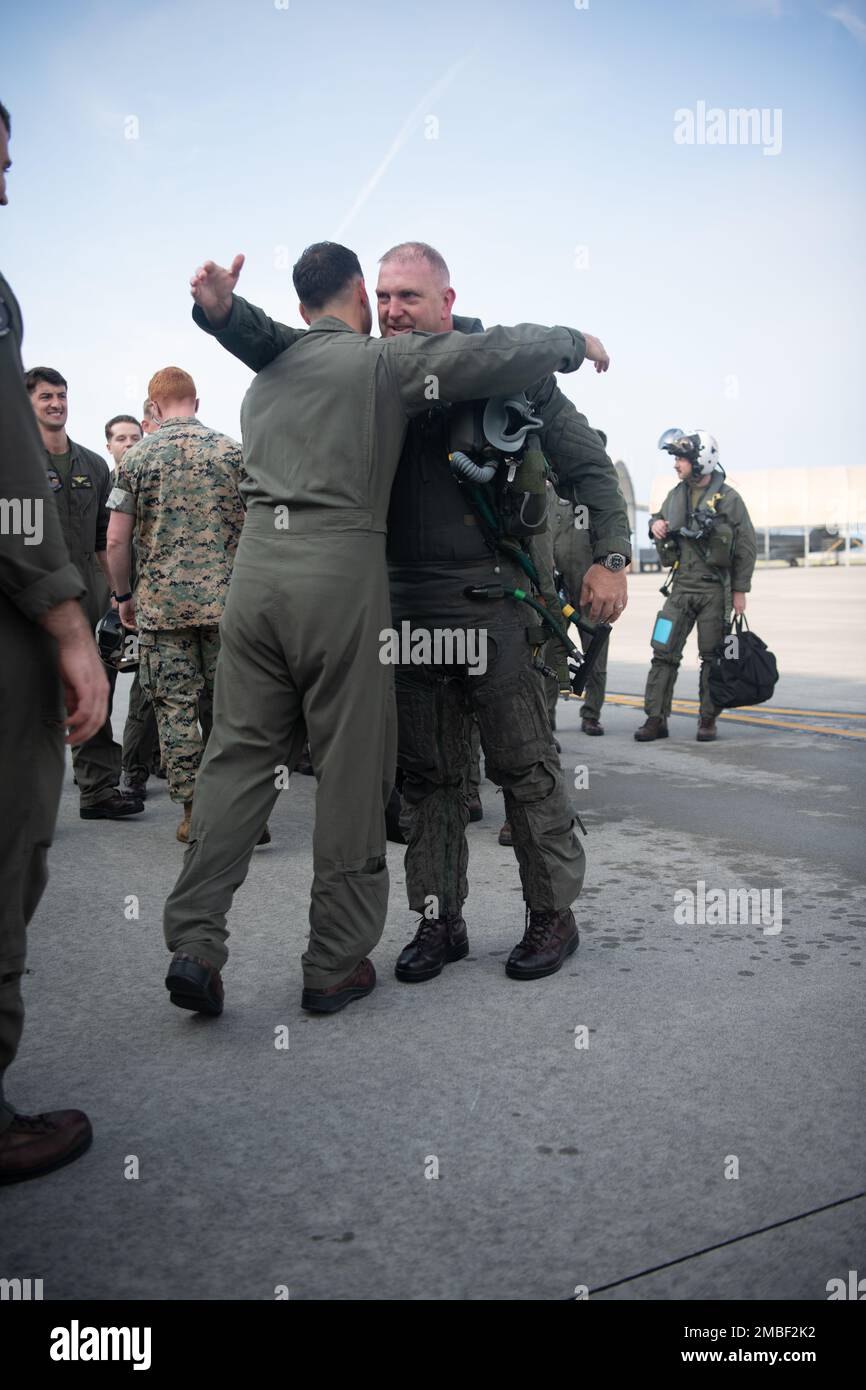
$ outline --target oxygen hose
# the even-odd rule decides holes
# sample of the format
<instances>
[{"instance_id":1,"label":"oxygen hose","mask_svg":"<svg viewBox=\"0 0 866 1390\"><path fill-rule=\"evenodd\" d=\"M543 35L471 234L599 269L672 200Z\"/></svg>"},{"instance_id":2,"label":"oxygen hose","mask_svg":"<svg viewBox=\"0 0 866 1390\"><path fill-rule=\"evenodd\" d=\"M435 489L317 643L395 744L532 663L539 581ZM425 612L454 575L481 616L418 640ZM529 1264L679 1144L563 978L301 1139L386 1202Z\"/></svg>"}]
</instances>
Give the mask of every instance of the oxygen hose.
<instances>
[{"instance_id":1,"label":"oxygen hose","mask_svg":"<svg viewBox=\"0 0 866 1390\"><path fill-rule=\"evenodd\" d=\"M452 473L474 483L486 483L491 481L497 470L498 462L485 465L476 464L462 451L455 450L448 455L449 462Z\"/></svg>"}]
</instances>

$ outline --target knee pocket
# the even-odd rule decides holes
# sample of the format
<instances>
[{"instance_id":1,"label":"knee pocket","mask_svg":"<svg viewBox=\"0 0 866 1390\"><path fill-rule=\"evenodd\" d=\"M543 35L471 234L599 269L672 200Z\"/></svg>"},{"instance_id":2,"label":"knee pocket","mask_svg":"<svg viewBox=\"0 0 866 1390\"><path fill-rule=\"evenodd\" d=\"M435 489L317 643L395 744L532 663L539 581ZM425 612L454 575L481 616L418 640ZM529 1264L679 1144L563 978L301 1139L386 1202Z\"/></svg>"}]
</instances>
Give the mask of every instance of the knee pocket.
<instances>
[{"instance_id":1,"label":"knee pocket","mask_svg":"<svg viewBox=\"0 0 866 1390\"><path fill-rule=\"evenodd\" d=\"M481 740L491 779L498 782L498 773L504 773L506 783L518 768L529 768L544 761L549 755L552 739L544 687L540 675L528 666L514 675L491 683L474 694L473 701L481 732Z\"/></svg>"},{"instance_id":2,"label":"knee pocket","mask_svg":"<svg viewBox=\"0 0 866 1390\"><path fill-rule=\"evenodd\" d=\"M155 645L148 644L143 640L140 645L139 652L140 661L139 670L141 687L149 701L154 704L164 702L169 699L187 699L191 702L196 702L205 686L204 674L197 666L193 658L172 650L165 652Z\"/></svg>"},{"instance_id":3,"label":"knee pocket","mask_svg":"<svg viewBox=\"0 0 866 1390\"><path fill-rule=\"evenodd\" d=\"M688 613L667 603L658 614L652 631L651 646L654 654L657 658L678 664L681 659L683 648L692 622Z\"/></svg>"}]
</instances>

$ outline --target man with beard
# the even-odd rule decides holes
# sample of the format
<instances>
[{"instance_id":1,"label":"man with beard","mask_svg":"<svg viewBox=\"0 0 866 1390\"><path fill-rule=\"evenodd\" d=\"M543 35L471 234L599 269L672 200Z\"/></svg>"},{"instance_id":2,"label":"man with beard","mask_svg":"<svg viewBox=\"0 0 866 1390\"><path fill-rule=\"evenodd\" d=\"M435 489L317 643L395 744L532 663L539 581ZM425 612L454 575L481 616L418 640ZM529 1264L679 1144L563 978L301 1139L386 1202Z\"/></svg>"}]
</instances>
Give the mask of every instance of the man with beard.
<instances>
[{"instance_id":1,"label":"man with beard","mask_svg":"<svg viewBox=\"0 0 866 1390\"><path fill-rule=\"evenodd\" d=\"M578 931L571 908L581 889L585 861L549 724L537 654L549 636L526 606L501 598L502 589L526 585L525 569L493 546L449 464L451 411L436 401L411 421L391 494L387 551L394 628L486 634L487 664L483 674L428 664L400 664L396 676L402 792L407 813L406 879L410 907L422 915L416 935L397 960L396 975L403 982L425 982L470 950L461 908L467 896L467 710L477 716L489 778L502 787L527 909L525 934L509 956L505 971L514 979L536 979L555 973L578 945ZM614 469L597 435L558 388L554 376L546 376L527 389L533 410L542 416L541 445L557 476L561 493L578 488L593 521L595 562L586 575L580 599L594 621L616 620L627 603L625 569L630 552L627 514ZM379 325L384 339L412 333L483 332L479 320L455 318L448 268L440 254L423 242L396 245L383 256L377 289ZM298 334L232 293L244 259L237 256L228 271L207 262L192 284L209 290L209 301L193 310L195 320L256 372L296 342ZM587 354L604 371L609 362L599 341L586 334Z\"/></svg>"}]
</instances>

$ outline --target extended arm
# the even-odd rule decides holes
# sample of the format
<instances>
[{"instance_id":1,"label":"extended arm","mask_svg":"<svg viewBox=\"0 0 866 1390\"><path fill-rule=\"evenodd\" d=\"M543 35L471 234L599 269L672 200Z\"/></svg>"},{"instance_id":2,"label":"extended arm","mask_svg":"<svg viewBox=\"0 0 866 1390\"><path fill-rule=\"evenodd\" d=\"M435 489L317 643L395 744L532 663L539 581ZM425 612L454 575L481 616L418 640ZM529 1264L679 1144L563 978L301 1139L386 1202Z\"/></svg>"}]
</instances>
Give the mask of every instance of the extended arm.
<instances>
[{"instance_id":1,"label":"extended arm","mask_svg":"<svg viewBox=\"0 0 866 1390\"><path fill-rule=\"evenodd\" d=\"M261 310L233 292L245 259L242 255L237 255L228 271L209 260L198 268L190 283L195 304L192 313L197 325L217 339L224 348L255 372L261 370L301 337L304 330L293 329L272 319Z\"/></svg>"},{"instance_id":2,"label":"extended arm","mask_svg":"<svg viewBox=\"0 0 866 1390\"><path fill-rule=\"evenodd\" d=\"M396 382L404 407L410 416L430 409L431 400L452 401L473 400L523 389L526 383L555 371L572 372L580 366L586 354L585 336L576 330L560 326L551 328L532 324L523 324L512 327L497 326L480 334L453 332L438 334L407 333L387 340L382 359Z\"/></svg>"}]
</instances>

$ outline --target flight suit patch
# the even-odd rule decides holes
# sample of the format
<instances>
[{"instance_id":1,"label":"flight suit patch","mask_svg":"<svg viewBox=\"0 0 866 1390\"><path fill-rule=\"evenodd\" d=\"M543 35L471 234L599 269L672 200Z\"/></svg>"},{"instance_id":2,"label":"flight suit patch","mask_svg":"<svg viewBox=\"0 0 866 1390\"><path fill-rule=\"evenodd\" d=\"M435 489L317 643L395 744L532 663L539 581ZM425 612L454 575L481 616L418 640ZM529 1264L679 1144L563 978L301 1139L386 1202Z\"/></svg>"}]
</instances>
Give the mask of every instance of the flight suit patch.
<instances>
[{"instance_id":1,"label":"flight suit patch","mask_svg":"<svg viewBox=\"0 0 866 1390\"><path fill-rule=\"evenodd\" d=\"M91 489L93 485L92 480L88 475L82 475L72 475L71 480L71 488L84 488Z\"/></svg>"},{"instance_id":2,"label":"flight suit patch","mask_svg":"<svg viewBox=\"0 0 866 1390\"><path fill-rule=\"evenodd\" d=\"M56 492L63 489L63 482L56 470L52 468L47 468L47 475L48 481L52 490Z\"/></svg>"}]
</instances>

